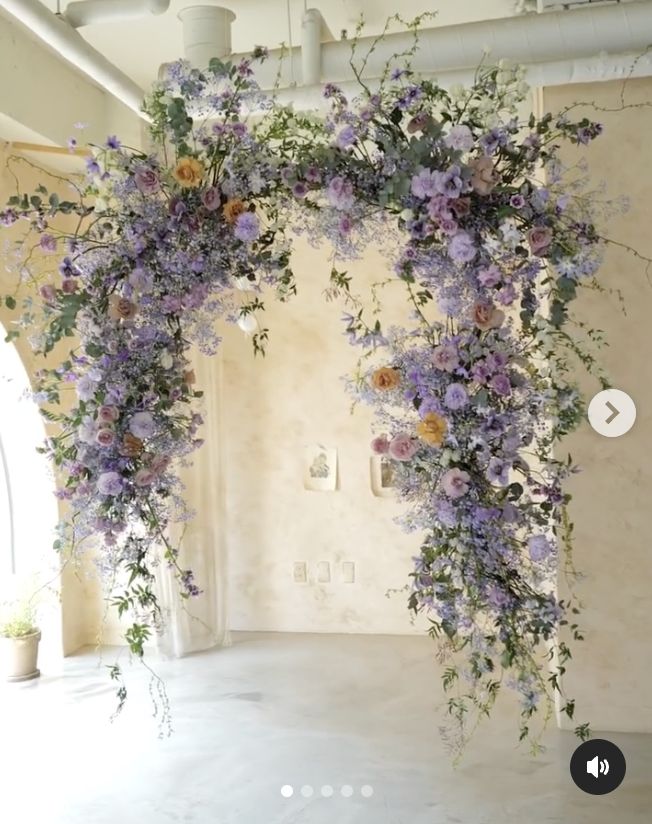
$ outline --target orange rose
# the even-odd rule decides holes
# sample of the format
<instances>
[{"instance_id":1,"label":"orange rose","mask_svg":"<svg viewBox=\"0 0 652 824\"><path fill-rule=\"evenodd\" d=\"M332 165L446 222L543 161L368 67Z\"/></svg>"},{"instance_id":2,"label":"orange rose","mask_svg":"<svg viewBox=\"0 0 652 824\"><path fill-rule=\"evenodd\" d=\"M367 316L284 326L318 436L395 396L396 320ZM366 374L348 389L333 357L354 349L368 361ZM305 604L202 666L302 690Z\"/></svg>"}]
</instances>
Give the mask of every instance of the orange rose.
<instances>
[{"instance_id":1,"label":"orange rose","mask_svg":"<svg viewBox=\"0 0 652 824\"><path fill-rule=\"evenodd\" d=\"M194 370L191 369L183 372L183 380L186 385L190 386L196 382L196 376Z\"/></svg>"},{"instance_id":2,"label":"orange rose","mask_svg":"<svg viewBox=\"0 0 652 824\"><path fill-rule=\"evenodd\" d=\"M225 204L223 208L223 212L226 222L231 225L235 223L239 215L245 212L247 207L243 201L237 198L235 199L229 199Z\"/></svg>"},{"instance_id":3,"label":"orange rose","mask_svg":"<svg viewBox=\"0 0 652 824\"><path fill-rule=\"evenodd\" d=\"M110 318L114 320L128 320L132 319L136 316L138 309L136 304L129 300L116 294L112 294L109 299L109 304L108 313Z\"/></svg>"},{"instance_id":4,"label":"orange rose","mask_svg":"<svg viewBox=\"0 0 652 824\"><path fill-rule=\"evenodd\" d=\"M375 389L385 391L397 388L400 383L400 373L395 369L387 367L383 367L376 370L373 374L371 380L372 385Z\"/></svg>"},{"instance_id":5,"label":"orange rose","mask_svg":"<svg viewBox=\"0 0 652 824\"><path fill-rule=\"evenodd\" d=\"M445 419L435 413L427 413L417 426L416 428L418 436L424 441L430 445L440 447L442 444L447 432L447 423Z\"/></svg>"},{"instance_id":6,"label":"orange rose","mask_svg":"<svg viewBox=\"0 0 652 824\"><path fill-rule=\"evenodd\" d=\"M186 188L196 188L201 184L204 171L202 164L197 159L190 157L184 157L179 160L176 168L172 174L181 187Z\"/></svg>"}]
</instances>

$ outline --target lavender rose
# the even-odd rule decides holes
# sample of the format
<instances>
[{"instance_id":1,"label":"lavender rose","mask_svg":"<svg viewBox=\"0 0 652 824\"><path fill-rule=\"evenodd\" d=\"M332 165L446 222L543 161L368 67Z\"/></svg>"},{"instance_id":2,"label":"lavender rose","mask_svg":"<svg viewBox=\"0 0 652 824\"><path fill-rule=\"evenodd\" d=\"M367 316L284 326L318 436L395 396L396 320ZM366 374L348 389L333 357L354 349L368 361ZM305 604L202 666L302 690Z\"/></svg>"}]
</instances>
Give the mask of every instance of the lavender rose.
<instances>
[{"instance_id":1,"label":"lavender rose","mask_svg":"<svg viewBox=\"0 0 652 824\"><path fill-rule=\"evenodd\" d=\"M532 254L538 256L542 256L546 254L551 247L553 235L552 228L545 226L531 228L527 234L528 241Z\"/></svg>"},{"instance_id":2,"label":"lavender rose","mask_svg":"<svg viewBox=\"0 0 652 824\"><path fill-rule=\"evenodd\" d=\"M221 194L219 189L213 186L207 189L202 193L201 200L204 207L209 211L215 211L221 206Z\"/></svg>"},{"instance_id":3,"label":"lavender rose","mask_svg":"<svg viewBox=\"0 0 652 824\"><path fill-rule=\"evenodd\" d=\"M393 437L389 445L389 453L392 458L401 461L408 461L412 459L418 448L416 443L411 436L405 433L400 433Z\"/></svg>"},{"instance_id":4,"label":"lavender rose","mask_svg":"<svg viewBox=\"0 0 652 824\"><path fill-rule=\"evenodd\" d=\"M119 495L122 490L123 484L121 476L116 471L111 471L100 474L97 483L97 490L101 495L110 496L114 496Z\"/></svg>"},{"instance_id":5,"label":"lavender rose","mask_svg":"<svg viewBox=\"0 0 652 824\"><path fill-rule=\"evenodd\" d=\"M531 559L535 562L540 562L545 560L553 553L553 548L549 540L543 535L536 535L528 538L528 548Z\"/></svg>"},{"instance_id":6,"label":"lavender rose","mask_svg":"<svg viewBox=\"0 0 652 824\"><path fill-rule=\"evenodd\" d=\"M449 498L454 499L464 496L469 490L470 474L458 468L453 468L444 473L441 479L441 486L444 492Z\"/></svg>"},{"instance_id":7,"label":"lavender rose","mask_svg":"<svg viewBox=\"0 0 652 824\"><path fill-rule=\"evenodd\" d=\"M136 438L143 439L151 437L155 430L155 423L152 415L147 411L135 413L130 419L129 424L129 430Z\"/></svg>"},{"instance_id":8,"label":"lavender rose","mask_svg":"<svg viewBox=\"0 0 652 824\"><path fill-rule=\"evenodd\" d=\"M144 195L151 195L157 193L160 188L160 183L157 175L150 167L144 166L140 166L135 169L134 178L135 184L139 191Z\"/></svg>"},{"instance_id":9,"label":"lavender rose","mask_svg":"<svg viewBox=\"0 0 652 824\"><path fill-rule=\"evenodd\" d=\"M388 439L387 435L383 434L373 439L371 443L371 448L373 452L377 455L383 455L388 454L390 447L390 443Z\"/></svg>"}]
</instances>

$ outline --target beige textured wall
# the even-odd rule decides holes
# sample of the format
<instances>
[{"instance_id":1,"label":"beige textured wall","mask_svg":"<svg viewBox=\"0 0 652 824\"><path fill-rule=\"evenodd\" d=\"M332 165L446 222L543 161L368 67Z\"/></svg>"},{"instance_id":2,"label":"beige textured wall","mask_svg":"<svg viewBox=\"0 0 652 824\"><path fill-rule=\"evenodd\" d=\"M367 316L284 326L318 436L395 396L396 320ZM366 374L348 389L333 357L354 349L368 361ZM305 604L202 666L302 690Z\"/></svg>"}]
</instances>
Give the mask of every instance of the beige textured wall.
<instances>
[{"instance_id":1,"label":"beige textured wall","mask_svg":"<svg viewBox=\"0 0 652 824\"><path fill-rule=\"evenodd\" d=\"M585 471L573 481L571 513L576 524L576 564L587 576L578 589L586 607L581 620L587 640L574 646L574 658L565 681L568 691L577 698L580 715L597 729L652 732L652 692L648 687L652 672L652 645L648 621L652 608L652 551L650 545L650 501L652 490L650 451L652 440L652 279L645 276L645 264L621 249L611 247L599 278L606 287L623 291L627 314L623 314L615 296L583 292L576 312L580 318L605 331L610 345L601 355L615 386L630 394L637 406L637 421L632 431L616 440L602 437L586 424L568 440L568 449ZM650 194L652 187L652 151L649 137L652 132L652 78L629 81L625 93L625 103L648 105L611 113L586 111L588 115L605 123L605 134L586 151L572 149L565 152L568 160L586 153L595 183L604 180L611 196L628 195L631 199L631 211L609 222L607 235L652 257ZM555 111L576 101L592 101L605 108L619 108L622 82L610 82L545 90L545 109ZM600 388L588 380L584 385L590 395Z\"/></svg>"},{"instance_id":2,"label":"beige textured wall","mask_svg":"<svg viewBox=\"0 0 652 824\"><path fill-rule=\"evenodd\" d=\"M322 296L331 272L327 246L318 251L299 238L293 260L300 294L285 305L269 300L263 318L271 333L266 358L253 358L250 341L236 328L229 329L225 336L223 400L228 554L230 570L229 598L232 629L316 632L413 633L404 592L386 599L386 590L405 586L419 536L405 536L392 519L400 510L394 499L373 497L369 480L371 416L363 406L350 415L351 401L340 378L354 369L360 351L350 346L343 332L342 308ZM334 492L307 492L302 487L303 447L314 442L339 449L339 489ZM364 284L385 278L388 273L378 251L345 268ZM311 580L319 560L331 562L331 584L294 584L291 566L295 560L307 561ZM340 581L342 560L355 561L357 582L348 585ZM386 300L403 308L402 286L398 283L385 293Z\"/></svg>"}]
</instances>

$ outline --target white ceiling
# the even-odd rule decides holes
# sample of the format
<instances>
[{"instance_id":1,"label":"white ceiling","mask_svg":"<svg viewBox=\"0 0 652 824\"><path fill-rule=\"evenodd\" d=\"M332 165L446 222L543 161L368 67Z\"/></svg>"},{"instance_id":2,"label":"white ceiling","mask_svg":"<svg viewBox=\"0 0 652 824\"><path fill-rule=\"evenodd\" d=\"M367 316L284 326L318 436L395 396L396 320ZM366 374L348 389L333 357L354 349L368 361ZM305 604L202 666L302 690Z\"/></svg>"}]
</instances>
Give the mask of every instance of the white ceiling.
<instances>
[{"instance_id":1,"label":"white ceiling","mask_svg":"<svg viewBox=\"0 0 652 824\"><path fill-rule=\"evenodd\" d=\"M181 23L176 17L180 10L191 5L220 5L231 9L236 16L232 32L234 53L249 52L256 44L273 48L289 41L288 6L291 24L293 45L300 43L302 14L305 6L319 8L334 37L339 38L342 28L352 32L359 17L363 13L368 34L377 33L382 29L388 17L396 13L398 6L403 17L409 19L426 10L438 10L437 17L430 25L448 25L476 20L508 16L514 12L515 0L439 0L438 4L423 0L314 0L307 3L302 0L224 0L220 3L209 0L171 0L169 11L159 16L149 15L141 19L85 27L79 30L82 36L143 88L147 89L155 78L160 64L183 56ZM41 0L52 12L57 10L57 0ZM61 10L65 9L66 0L60 0Z\"/></svg>"}]
</instances>

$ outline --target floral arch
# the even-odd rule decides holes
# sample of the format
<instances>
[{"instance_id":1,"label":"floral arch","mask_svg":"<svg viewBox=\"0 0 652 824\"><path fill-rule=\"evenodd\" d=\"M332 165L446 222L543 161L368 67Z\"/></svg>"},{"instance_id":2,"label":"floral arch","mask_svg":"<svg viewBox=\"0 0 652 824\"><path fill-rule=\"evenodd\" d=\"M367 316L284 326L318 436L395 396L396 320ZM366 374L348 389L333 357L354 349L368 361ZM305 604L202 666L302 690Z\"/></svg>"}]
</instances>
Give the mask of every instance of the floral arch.
<instances>
[{"instance_id":1,"label":"floral arch","mask_svg":"<svg viewBox=\"0 0 652 824\"><path fill-rule=\"evenodd\" d=\"M183 513L176 466L200 444L201 419L189 356L191 345L213 354L219 345L215 319L235 322L252 335L254 351L263 354L269 332L259 323L269 293L288 301L297 289L291 267L290 227L328 242L334 254L328 292L345 302L345 332L362 357L349 387L359 401L372 405L378 426L371 449L396 461L399 494L406 503L405 528L416 533L409 608L426 614L447 663L444 680L454 721L488 714L502 685L515 689L522 698L521 738L536 738L531 719L550 717L556 692L569 718L575 703L563 695L560 679L570 654L560 627L579 639L575 604L557 600L554 583L561 553L569 559L571 535L564 481L576 468L556 445L583 418L584 404L570 374L576 357L592 370L596 360L568 330L568 304L598 271L601 245L582 180L567 175L556 155L561 141L587 143L601 133L599 124L550 114L521 123L515 113L526 92L519 69L479 68L474 84L456 94L415 76L400 58L375 91L361 83L360 97L350 102L334 84L323 90L331 105L325 119L296 113L265 98L253 81L252 60L265 58L262 50L236 66L216 59L203 71L176 62L146 101L154 150L148 154L124 146L113 136L88 159L86 183L67 201L41 186L32 195L17 193L0 216L2 224L27 223L26 245L57 257L59 276L40 285L40 315L29 306L21 316L40 352L47 354L65 337L76 337L75 348L56 368L40 371L37 395L46 418L60 428L45 448L61 475L60 494L71 506L55 547L74 554L92 537L102 539L101 566L106 575L124 577L111 602L133 619L125 638L135 656L143 658L145 642L161 623L153 567L162 560L175 571L183 599L201 594L191 570L183 568L167 527ZM410 326L385 328L378 292L369 309L341 264L371 242L382 243L411 310ZM69 412L57 409L64 385L75 387L76 400ZM75 225L74 231L58 229L61 216ZM589 726L581 723L575 731L584 739Z\"/></svg>"}]
</instances>

